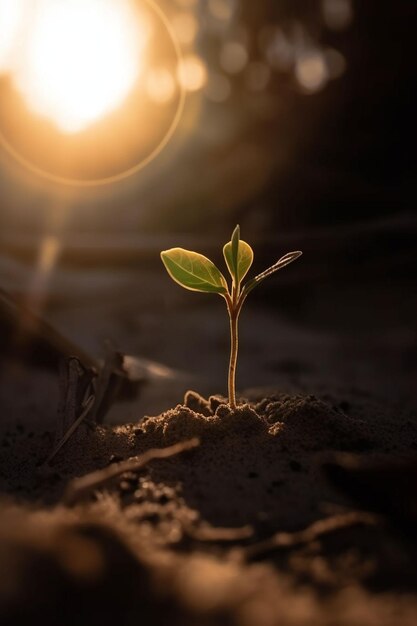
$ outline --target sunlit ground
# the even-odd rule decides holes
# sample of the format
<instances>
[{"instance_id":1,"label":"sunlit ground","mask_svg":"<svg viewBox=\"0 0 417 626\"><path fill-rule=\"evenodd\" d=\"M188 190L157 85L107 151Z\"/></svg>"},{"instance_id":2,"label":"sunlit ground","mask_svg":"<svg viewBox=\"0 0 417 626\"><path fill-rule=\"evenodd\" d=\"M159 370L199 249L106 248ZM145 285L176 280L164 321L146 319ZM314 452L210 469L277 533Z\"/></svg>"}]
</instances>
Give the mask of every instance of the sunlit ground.
<instances>
[{"instance_id":1,"label":"sunlit ground","mask_svg":"<svg viewBox=\"0 0 417 626\"><path fill-rule=\"evenodd\" d=\"M30 108L35 112L52 120L60 130L69 133L78 132L116 108L126 97L140 74L143 64L143 53L147 38L146 27L140 21L130 0L67 0L63 2L44 0L35 3L27 10L28 4L19 0L1 0L0 13L5 32L0 52L3 56L3 65L9 61L14 83ZM19 51L13 51L14 38L18 41ZM25 3L26 13L21 9Z\"/></svg>"}]
</instances>

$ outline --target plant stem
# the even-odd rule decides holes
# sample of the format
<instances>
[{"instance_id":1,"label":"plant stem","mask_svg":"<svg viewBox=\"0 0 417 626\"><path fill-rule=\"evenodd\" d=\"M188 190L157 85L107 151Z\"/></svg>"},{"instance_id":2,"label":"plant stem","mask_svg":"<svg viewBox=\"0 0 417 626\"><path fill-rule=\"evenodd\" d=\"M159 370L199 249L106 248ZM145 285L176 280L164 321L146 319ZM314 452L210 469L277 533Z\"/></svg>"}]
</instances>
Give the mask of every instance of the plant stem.
<instances>
[{"instance_id":1,"label":"plant stem","mask_svg":"<svg viewBox=\"0 0 417 626\"><path fill-rule=\"evenodd\" d=\"M238 352L238 321L244 299L241 296L239 285L237 288L233 283L231 296L229 293L224 295L226 302L229 315L230 325L230 335L231 339L230 348L230 356L228 376L228 387L229 405L232 410L236 409L236 371Z\"/></svg>"},{"instance_id":2,"label":"plant stem","mask_svg":"<svg viewBox=\"0 0 417 626\"><path fill-rule=\"evenodd\" d=\"M236 369L238 350L238 315L236 311L231 311L230 320L231 346L230 354L229 371L228 383L229 403L232 410L236 409L236 392L235 387Z\"/></svg>"}]
</instances>

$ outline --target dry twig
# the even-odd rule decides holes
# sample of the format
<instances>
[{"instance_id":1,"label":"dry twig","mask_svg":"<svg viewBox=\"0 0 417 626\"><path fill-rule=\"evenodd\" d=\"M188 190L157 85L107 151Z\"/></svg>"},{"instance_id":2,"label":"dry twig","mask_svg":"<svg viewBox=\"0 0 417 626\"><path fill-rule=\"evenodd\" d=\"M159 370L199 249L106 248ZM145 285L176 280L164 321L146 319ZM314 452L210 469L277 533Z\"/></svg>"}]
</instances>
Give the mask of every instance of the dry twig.
<instances>
[{"instance_id":1,"label":"dry twig","mask_svg":"<svg viewBox=\"0 0 417 626\"><path fill-rule=\"evenodd\" d=\"M148 450L142 454L114 464L106 468L91 473L71 481L68 486L64 497L65 501L70 505L87 493L102 486L114 478L126 472L137 471L151 461L155 459L164 459L195 448L200 445L200 439L194 438L189 440L175 444L165 448Z\"/></svg>"},{"instance_id":2,"label":"dry twig","mask_svg":"<svg viewBox=\"0 0 417 626\"><path fill-rule=\"evenodd\" d=\"M239 541L251 538L254 534L254 530L252 526L248 525L236 528L219 527L215 527L208 525L202 525L198 527L193 527L190 525L185 528L188 535L194 540L202 542L230 542Z\"/></svg>"},{"instance_id":3,"label":"dry twig","mask_svg":"<svg viewBox=\"0 0 417 626\"><path fill-rule=\"evenodd\" d=\"M94 401L94 396L90 396L87 400L85 404L84 409L81 414L67 431L62 438L55 447L45 462L43 466L48 466L52 461L60 450L65 444L73 434L88 415L93 405Z\"/></svg>"},{"instance_id":4,"label":"dry twig","mask_svg":"<svg viewBox=\"0 0 417 626\"><path fill-rule=\"evenodd\" d=\"M273 551L280 550L284 550L304 545L340 530L354 526L374 526L377 522L377 516L365 512L357 511L339 514L315 522L303 530L294 532L279 532L266 540L244 548L244 557L248 560L260 558Z\"/></svg>"},{"instance_id":5,"label":"dry twig","mask_svg":"<svg viewBox=\"0 0 417 626\"><path fill-rule=\"evenodd\" d=\"M57 417L57 426L55 436L55 450L58 451L76 429L73 428L76 422L78 427L81 424L80 415L85 413L86 404L90 397L95 395L93 388L94 379L96 375L94 369L87 367L75 356L71 356L66 359L62 359L60 365L60 398Z\"/></svg>"}]
</instances>

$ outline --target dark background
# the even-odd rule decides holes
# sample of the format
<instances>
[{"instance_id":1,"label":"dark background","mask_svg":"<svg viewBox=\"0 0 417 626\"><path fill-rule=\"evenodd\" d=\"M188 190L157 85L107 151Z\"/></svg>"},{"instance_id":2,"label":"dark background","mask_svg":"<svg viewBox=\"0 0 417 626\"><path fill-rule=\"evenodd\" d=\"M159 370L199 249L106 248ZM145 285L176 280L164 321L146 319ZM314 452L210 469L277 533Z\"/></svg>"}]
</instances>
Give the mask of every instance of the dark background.
<instances>
[{"instance_id":1,"label":"dark background","mask_svg":"<svg viewBox=\"0 0 417 626\"><path fill-rule=\"evenodd\" d=\"M214 297L183 292L168 279L159 260L159 250L172 246L193 247L221 263L221 248L237 222L255 251L255 270L262 269L288 250L303 249L304 257L254 293L243 316L239 388L264 385L313 390L338 386L359 388L398 403L413 398L417 364L415 264L414 255L417 221L415 213L415 61L416 5L412 0L341 2L349 17L342 25L332 27L321 2L296 0L248 0L237 3L230 24L219 33L209 27L207 2L193 8L201 26L195 46L210 70L218 71L218 52L224 42L242 32L251 63L265 63L261 44L272 28L279 28L293 47L287 63L273 67L265 89L249 90L246 70L229 77L232 92L225 102L215 104L203 92L189 95L183 123L167 150L147 168L134 177L110 187L83 190L49 183L25 172L3 153L1 173L0 285L51 321L63 334L98 357L107 338L124 352L155 361L180 371L182 377L151 383L140 404L125 408L120 415L132 417L135 411L159 410L181 399L182 389L193 383L205 392L224 392L228 342L226 313ZM310 93L297 81L296 62L305 47L325 54L330 48L344 57L345 70ZM60 241L55 265L40 281L39 262L47 237ZM166 3L167 12L174 11L174 3Z\"/></svg>"}]
</instances>

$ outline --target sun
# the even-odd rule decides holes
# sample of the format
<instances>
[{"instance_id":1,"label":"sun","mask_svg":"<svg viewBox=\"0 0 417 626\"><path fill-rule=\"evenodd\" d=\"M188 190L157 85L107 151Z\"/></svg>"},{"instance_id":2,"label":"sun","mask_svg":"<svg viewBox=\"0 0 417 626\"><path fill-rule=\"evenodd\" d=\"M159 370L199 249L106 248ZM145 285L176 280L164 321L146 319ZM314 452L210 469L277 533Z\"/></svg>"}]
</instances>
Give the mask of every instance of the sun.
<instances>
[{"instance_id":1,"label":"sun","mask_svg":"<svg viewBox=\"0 0 417 626\"><path fill-rule=\"evenodd\" d=\"M149 34L145 21L141 20L132 0L37 0L32 2L25 2L26 13L20 12L21 21L17 24L17 12L10 16L9 23L14 27L15 47L18 52L13 56L10 52L12 37L8 37L11 79L33 112L50 120L64 133L79 133L120 106L134 87L141 73L146 45ZM0 14L3 3L9 4L11 0L0 0Z\"/></svg>"}]
</instances>

